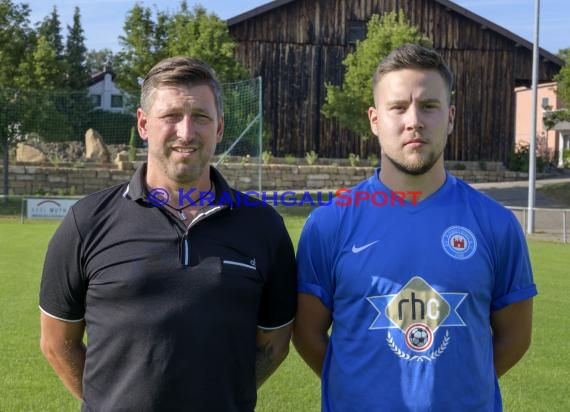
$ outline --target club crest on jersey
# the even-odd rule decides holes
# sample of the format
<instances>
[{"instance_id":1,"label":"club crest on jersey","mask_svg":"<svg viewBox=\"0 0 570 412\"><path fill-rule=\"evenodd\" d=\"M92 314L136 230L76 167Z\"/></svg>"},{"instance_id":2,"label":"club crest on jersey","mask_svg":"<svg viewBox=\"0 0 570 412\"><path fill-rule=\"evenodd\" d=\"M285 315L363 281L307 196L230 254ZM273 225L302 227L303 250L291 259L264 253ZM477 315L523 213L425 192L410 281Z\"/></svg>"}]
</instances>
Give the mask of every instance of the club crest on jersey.
<instances>
[{"instance_id":1,"label":"club crest on jersey","mask_svg":"<svg viewBox=\"0 0 570 412\"><path fill-rule=\"evenodd\" d=\"M457 310L467 296L467 293L440 293L422 278L415 276L395 294L368 297L367 299L378 313L368 330L388 329L386 340L389 347L393 353L403 359L420 361L427 360L434 360L443 354L451 339L447 328L443 336L439 334L440 338L436 340L436 333L440 327L466 326Z\"/></svg>"},{"instance_id":2,"label":"club crest on jersey","mask_svg":"<svg viewBox=\"0 0 570 412\"><path fill-rule=\"evenodd\" d=\"M470 258L475 252L477 248L477 241L474 234L467 228L460 226L451 226L444 231L441 240L444 251L453 258L460 260L464 260Z\"/></svg>"}]
</instances>

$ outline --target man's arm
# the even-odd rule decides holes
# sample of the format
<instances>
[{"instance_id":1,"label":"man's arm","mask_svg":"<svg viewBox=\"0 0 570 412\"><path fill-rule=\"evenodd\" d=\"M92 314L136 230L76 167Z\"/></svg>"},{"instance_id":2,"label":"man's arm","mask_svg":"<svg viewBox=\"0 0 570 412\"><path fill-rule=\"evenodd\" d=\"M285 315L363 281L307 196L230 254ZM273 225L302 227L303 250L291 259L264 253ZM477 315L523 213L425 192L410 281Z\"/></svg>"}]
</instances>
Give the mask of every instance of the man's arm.
<instances>
[{"instance_id":1,"label":"man's arm","mask_svg":"<svg viewBox=\"0 0 570 412\"><path fill-rule=\"evenodd\" d=\"M286 358L289 352L289 344L291 337L292 329L292 325L290 324L280 328L269 330L258 328L256 339L256 363L255 367L256 375L256 385L258 389Z\"/></svg>"},{"instance_id":2,"label":"man's arm","mask_svg":"<svg viewBox=\"0 0 570 412\"><path fill-rule=\"evenodd\" d=\"M42 312L41 315L41 334L40 345L42 352L68 390L78 399L82 400L82 382L86 351L85 345L83 343L83 338L85 327L84 322L68 322L56 319Z\"/></svg>"},{"instance_id":3,"label":"man's arm","mask_svg":"<svg viewBox=\"0 0 570 412\"><path fill-rule=\"evenodd\" d=\"M531 341L532 323L532 299L527 299L510 305L502 309L491 314L491 324L493 335L494 365L497 377L501 377L505 373L519 361L528 349Z\"/></svg>"},{"instance_id":4,"label":"man's arm","mask_svg":"<svg viewBox=\"0 0 570 412\"><path fill-rule=\"evenodd\" d=\"M328 331L332 322L332 318L330 310L315 296L308 294L300 293L298 296L298 308L294 327L293 338L293 342L298 352L304 360L319 377L321 377L323 365L329 341Z\"/></svg>"}]
</instances>

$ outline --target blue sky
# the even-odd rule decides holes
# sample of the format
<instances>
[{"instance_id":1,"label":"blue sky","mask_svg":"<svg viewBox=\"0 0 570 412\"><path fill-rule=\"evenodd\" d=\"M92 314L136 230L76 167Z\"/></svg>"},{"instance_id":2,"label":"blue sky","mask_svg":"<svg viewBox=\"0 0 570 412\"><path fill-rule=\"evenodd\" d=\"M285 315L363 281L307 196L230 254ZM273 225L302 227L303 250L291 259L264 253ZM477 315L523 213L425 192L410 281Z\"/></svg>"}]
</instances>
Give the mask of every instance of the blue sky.
<instances>
[{"instance_id":1,"label":"blue sky","mask_svg":"<svg viewBox=\"0 0 570 412\"><path fill-rule=\"evenodd\" d=\"M133 7L135 0L30 0L18 2L30 4L32 24L40 21L51 12L55 3L62 23L63 33L67 34L66 25L71 24L74 7L79 6L86 39L86 46L90 49L108 48L116 51L120 49L118 38L123 32L123 25L127 11ZM535 0L454 0L455 3L501 26L531 42L534 40L535 15ZM540 34L539 43L541 47L553 53L557 53L559 49L570 47L570 0L541 0L540 15ZM210 11L225 19L230 18L269 2L268 0L214 0L194 1L188 0L188 5L203 4ZM151 8L158 4L161 11L175 11L178 7L181 0L139 0L139 2Z\"/></svg>"}]
</instances>

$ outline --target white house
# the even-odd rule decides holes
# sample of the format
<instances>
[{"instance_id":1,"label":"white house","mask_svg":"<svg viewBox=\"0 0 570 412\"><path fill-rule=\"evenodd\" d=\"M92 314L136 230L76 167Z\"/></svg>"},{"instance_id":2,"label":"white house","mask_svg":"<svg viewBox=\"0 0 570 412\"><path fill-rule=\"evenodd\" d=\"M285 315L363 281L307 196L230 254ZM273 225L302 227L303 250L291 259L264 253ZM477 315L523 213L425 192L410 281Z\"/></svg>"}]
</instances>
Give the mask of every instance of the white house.
<instances>
[{"instance_id":1,"label":"white house","mask_svg":"<svg viewBox=\"0 0 570 412\"><path fill-rule=\"evenodd\" d=\"M123 112L127 97L127 94L115 86L113 79L114 79L114 74L109 65L105 65L103 71L92 75L89 84L89 94L96 109L99 109L112 112Z\"/></svg>"},{"instance_id":2,"label":"white house","mask_svg":"<svg viewBox=\"0 0 570 412\"><path fill-rule=\"evenodd\" d=\"M565 150L570 150L570 121L563 121L558 123L554 126L554 130L560 134L559 141L559 145L560 149L558 165L560 166L564 166L568 167L566 163L570 161L565 158L564 159L563 154Z\"/></svg>"}]
</instances>

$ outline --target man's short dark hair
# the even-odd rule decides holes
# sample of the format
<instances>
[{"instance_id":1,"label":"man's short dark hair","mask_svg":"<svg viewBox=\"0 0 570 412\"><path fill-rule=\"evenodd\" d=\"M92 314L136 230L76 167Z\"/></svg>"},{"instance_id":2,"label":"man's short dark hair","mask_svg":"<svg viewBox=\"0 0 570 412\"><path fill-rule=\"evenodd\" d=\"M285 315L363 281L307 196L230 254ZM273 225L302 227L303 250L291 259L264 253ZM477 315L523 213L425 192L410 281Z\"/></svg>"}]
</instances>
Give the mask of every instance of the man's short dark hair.
<instances>
[{"instance_id":1,"label":"man's short dark hair","mask_svg":"<svg viewBox=\"0 0 570 412\"><path fill-rule=\"evenodd\" d=\"M376 70L373 79L373 90L383 77L390 72L407 69L435 70L441 75L448 88L448 94L451 98L454 80L454 75L441 55L433 49L416 44L405 44L391 51L386 58L381 61Z\"/></svg>"},{"instance_id":2,"label":"man's short dark hair","mask_svg":"<svg viewBox=\"0 0 570 412\"><path fill-rule=\"evenodd\" d=\"M200 60L190 57L178 56L165 59L156 64L148 73L143 82L141 92L141 107L144 111L148 111L152 104L152 97L155 90L162 86L192 86L205 85L209 86L214 95L217 112L219 118L223 117L223 106L221 94L221 88L214 71L209 65Z\"/></svg>"}]
</instances>

